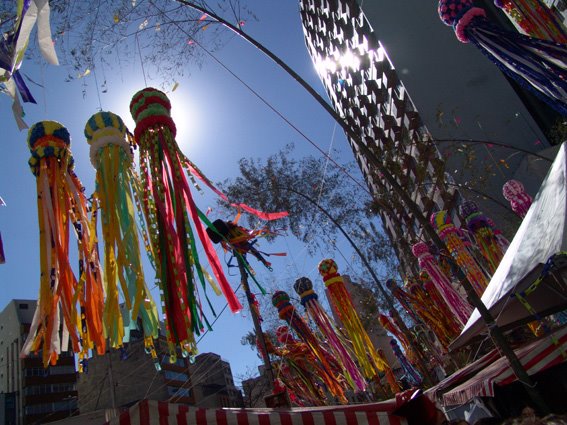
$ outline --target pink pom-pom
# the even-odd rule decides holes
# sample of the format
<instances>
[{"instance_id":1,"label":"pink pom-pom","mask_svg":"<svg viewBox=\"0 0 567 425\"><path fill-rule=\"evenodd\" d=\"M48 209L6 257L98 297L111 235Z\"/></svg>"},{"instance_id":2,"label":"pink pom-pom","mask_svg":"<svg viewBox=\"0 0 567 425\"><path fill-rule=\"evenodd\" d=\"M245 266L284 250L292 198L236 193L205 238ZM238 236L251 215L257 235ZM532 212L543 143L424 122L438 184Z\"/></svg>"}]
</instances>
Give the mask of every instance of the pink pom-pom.
<instances>
[{"instance_id":1,"label":"pink pom-pom","mask_svg":"<svg viewBox=\"0 0 567 425\"><path fill-rule=\"evenodd\" d=\"M455 31L457 39L463 43L468 43L469 39L466 34L466 30L473 20L477 17L486 17L486 13L483 9L474 7L468 10L461 18L457 23L455 27Z\"/></svg>"}]
</instances>

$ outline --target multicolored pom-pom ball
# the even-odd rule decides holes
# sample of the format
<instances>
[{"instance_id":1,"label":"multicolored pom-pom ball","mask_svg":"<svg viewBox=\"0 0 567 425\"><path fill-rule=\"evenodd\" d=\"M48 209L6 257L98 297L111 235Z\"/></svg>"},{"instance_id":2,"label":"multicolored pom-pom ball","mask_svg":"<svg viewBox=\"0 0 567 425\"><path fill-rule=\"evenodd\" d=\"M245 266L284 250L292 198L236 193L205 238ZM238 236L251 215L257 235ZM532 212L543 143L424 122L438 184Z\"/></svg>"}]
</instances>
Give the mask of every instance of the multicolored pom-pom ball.
<instances>
[{"instance_id":1,"label":"multicolored pom-pom ball","mask_svg":"<svg viewBox=\"0 0 567 425\"><path fill-rule=\"evenodd\" d=\"M294 290L300 295L305 292L313 289L313 285L311 280L309 278L305 277L301 277L296 280L294 284Z\"/></svg>"},{"instance_id":2,"label":"multicolored pom-pom ball","mask_svg":"<svg viewBox=\"0 0 567 425\"><path fill-rule=\"evenodd\" d=\"M38 175L39 171L39 164L41 159L50 157L67 160L66 166L72 165L69 148L71 141L70 135L67 129L60 123L53 121L40 121L29 128L27 141L31 156L28 162L31 170L34 175Z\"/></svg>"},{"instance_id":3,"label":"multicolored pom-pom ball","mask_svg":"<svg viewBox=\"0 0 567 425\"><path fill-rule=\"evenodd\" d=\"M286 292L282 291L277 291L273 294L272 299L272 304L279 309L289 304L290 298L288 294Z\"/></svg>"},{"instance_id":4,"label":"multicolored pom-pom ball","mask_svg":"<svg viewBox=\"0 0 567 425\"><path fill-rule=\"evenodd\" d=\"M126 127L121 117L111 112L102 111L92 115L85 125L84 134L87 140L87 143L91 144L101 133L99 132L109 129L115 129L112 133L116 133L124 137L126 133Z\"/></svg>"},{"instance_id":5,"label":"multicolored pom-pom ball","mask_svg":"<svg viewBox=\"0 0 567 425\"><path fill-rule=\"evenodd\" d=\"M439 0L438 12L442 22L449 26L455 26L464 14L470 9L474 6L473 0Z\"/></svg>"},{"instance_id":6,"label":"multicolored pom-pom ball","mask_svg":"<svg viewBox=\"0 0 567 425\"><path fill-rule=\"evenodd\" d=\"M417 242L417 243L413 245L411 249L413 254L418 258L423 255L430 252L429 247L426 243L422 242Z\"/></svg>"},{"instance_id":7,"label":"multicolored pom-pom ball","mask_svg":"<svg viewBox=\"0 0 567 425\"><path fill-rule=\"evenodd\" d=\"M338 267L335 261L331 259L324 259L319 263L318 268L319 273L323 276L335 274L338 272Z\"/></svg>"},{"instance_id":8,"label":"multicolored pom-pom ball","mask_svg":"<svg viewBox=\"0 0 567 425\"><path fill-rule=\"evenodd\" d=\"M135 133L136 139L139 139L140 135L149 128L156 126L165 126L170 129L171 133L175 136L176 132L175 124L171 118L171 103L166 94L159 90L151 87L138 91L133 97L130 104L130 112L136 124Z\"/></svg>"}]
</instances>

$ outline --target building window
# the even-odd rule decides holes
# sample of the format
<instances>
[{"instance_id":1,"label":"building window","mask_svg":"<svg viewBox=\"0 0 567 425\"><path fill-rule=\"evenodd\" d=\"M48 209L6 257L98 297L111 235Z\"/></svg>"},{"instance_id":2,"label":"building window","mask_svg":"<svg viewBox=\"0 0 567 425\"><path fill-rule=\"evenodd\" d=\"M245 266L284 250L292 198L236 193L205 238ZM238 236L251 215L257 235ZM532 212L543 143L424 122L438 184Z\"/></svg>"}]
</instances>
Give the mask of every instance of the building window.
<instances>
[{"instance_id":1,"label":"building window","mask_svg":"<svg viewBox=\"0 0 567 425\"><path fill-rule=\"evenodd\" d=\"M26 396L33 395L38 395L56 393L60 393L67 392L76 391L76 383L57 383L55 384L29 385L24 388L24 393Z\"/></svg>"},{"instance_id":2,"label":"building window","mask_svg":"<svg viewBox=\"0 0 567 425\"><path fill-rule=\"evenodd\" d=\"M28 309L28 304L26 303L20 303L19 305L19 309L26 310Z\"/></svg>"},{"instance_id":3,"label":"building window","mask_svg":"<svg viewBox=\"0 0 567 425\"><path fill-rule=\"evenodd\" d=\"M184 382L188 380L188 375L184 373L177 372L168 370L165 370L164 373L166 379L180 381Z\"/></svg>"},{"instance_id":4,"label":"building window","mask_svg":"<svg viewBox=\"0 0 567 425\"><path fill-rule=\"evenodd\" d=\"M64 400L51 403L45 403L25 406L25 415L31 415L46 414L55 412L66 411L72 411L77 409L77 398L75 397Z\"/></svg>"},{"instance_id":5,"label":"building window","mask_svg":"<svg viewBox=\"0 0 567 425\"><path fill-rule=\"evenodd\" d=\"M178 388L180 387L167 386L168 395L170 396L185 397L189 397L192 395L192 391L188 388Z\"/></svg>"}]
</instances>

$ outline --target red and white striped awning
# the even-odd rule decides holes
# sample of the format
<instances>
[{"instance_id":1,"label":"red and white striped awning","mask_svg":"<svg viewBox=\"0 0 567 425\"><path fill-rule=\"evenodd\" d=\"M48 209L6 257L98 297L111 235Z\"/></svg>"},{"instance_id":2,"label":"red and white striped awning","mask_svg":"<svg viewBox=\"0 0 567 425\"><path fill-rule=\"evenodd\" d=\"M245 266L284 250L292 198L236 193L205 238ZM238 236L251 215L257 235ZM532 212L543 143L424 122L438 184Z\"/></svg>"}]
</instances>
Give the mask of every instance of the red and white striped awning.
<instances>
[{"instance_id":1,"label":"red and white striped awning","mask_svg":"<svg viewBox=\"0 0 567 425\"><path fill-rule=\"evenodd\" d=\"M509 385L517 380L506 358L502 357L481 370L474 376L443 395L442 399L445 406L464 404L476 397L494 397L496 385L501 386ZM551 335L534 341L514 351L529 375L533 375L563 362L567 361L567 326Z\"/></svg>"},{"instance_id":2,"label":"red and white striped awning","mask_svg":"<svg viewBox=\"0 0 567 425\"><path fill-rule=\"evenodd\" d=\"M394 406L390 403L377 403L348 406L336 406L325 408L278 409L216 409L198 408L186 405L150 400L143 400L104 425L249 425L407 425L407 421L403 418L390 414Z\"/></svg>"}]
</instances>

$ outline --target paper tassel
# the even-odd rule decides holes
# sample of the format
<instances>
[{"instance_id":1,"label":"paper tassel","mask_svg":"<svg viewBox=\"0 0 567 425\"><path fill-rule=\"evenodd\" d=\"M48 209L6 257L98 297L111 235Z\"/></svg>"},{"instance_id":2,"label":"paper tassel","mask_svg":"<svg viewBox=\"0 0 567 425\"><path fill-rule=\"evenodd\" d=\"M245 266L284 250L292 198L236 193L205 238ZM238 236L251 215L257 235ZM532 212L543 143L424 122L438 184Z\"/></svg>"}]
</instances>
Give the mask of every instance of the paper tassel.
<instances>
[{"instance_id":1,"label":"paper tassel","mask_svg":"<svg viewBox=\"0 0 567 425\"><path fill-rule=\"evenodd\" d=\"M567 115L567 44L549 41L526 36L522 34L502 30L491 23L486 17L486 13L482 8L474 7L474 0L440 0L438 9L441 20L446 24L454 28L458 39L464 43L472 43L503 72L534 93L563 115Z\"/></svg>"},{"instance_id":2,"label":"paper tassel","mask_svg":"<svg viewBox=\"0 0 567 425\"><path fill-rule=\"evenodd\" d=\"M495 272L504 254L493 228L488 219L479 209L475 202L469 201L465 201L459 208L460 214L465 219L466 228L473 234L477 246L485 259L489 270L492 275Z\"/></svg>"},{"instance_id":3,"label":"paper tassel","mask_svg":"<svg viewBox=\"0 0 567 425\"><path fill-rule=\"evenodd\" d=\"M308 349L312 358L318 362L319 378L324 382L331 394L338 398L341 403L347 403L344 391L343 385L340 381L340 376L336 367L332 367L338 363L330 354L325 352L320 342L292 305L291 306L289 295L283 291L276 291L272 297L272 304L277 308L280 319L284 320L288 323ZM285 340L291 343L290 334Z\"/></svg>"},{"instance_id":4,"label":"paper tassel","mask_svg":"<svg viewBox=\"0 0 567 425\"><path fill-rule=\"evenodd\" d=\"M69 149L70 137L67 129L57 122L43 121L31 127L28 134L28 142L31 154L29 164L37 182L38 213L40 234L40 289L37 306L28 336L22 348L22 357L42 349L44 367L56 363L58 356L67 346L67 337L71 342L71 350L88 356L88 350L95 347L99 354L105 354L105 341L103 329L103 286L95 236L87 215L88 206L82 185L73 171L73 160ZM75 276L69 261L69 232L72 224L78 239L79 277ZM63 323L59 322L62 315ZM59 336L62 331L63 339Z\"/></svg>"},{"instance_id":5,"label":"paper tassel","mask_svg":"<svg viewBox=\"0 0 567 425\"><path fill-rule=\"evenodd\" d=\"M294 287L301 299L301 303L305 308L309 316L317 326L319 330L325 338L329 347L342 366L344 376L347 377L352 389L356 391L366 391L367 385L357 366L352 359L351 355L345 345L339 336L336 326L319 303L317 294L314 292L311 280L306 277L303 277L296 280Z\"/></svg>"},{"instance_id":6,"label":"paper tassel","mask_svg":"<svg viewBox=\"0 0 567 425\"><path fill-rule=\"evenodd\" d=\"M462 235L460 231L452 222L446 210L444 210L439 212L432 214L430 221L433 226L440 237L445 243L450 253L458 265L463 271L479 296L481 296L488 284L488 279L466 246L461 237Z\"/></svg>"},{"instance_id":7,"label":"paper tassel","mask_svg":"<svg viewBox=\"0 0 567 425\"><path fill-rule=\"evenodd\" d=\"M377 352L361 322L351 298L344 284L343 278L338 272L338 267L334 260L330 259L325 259L320 262L318 266L319 272L323 279L329 295L329 301L337 314L348 337L352 343L355 356L360 366L365 377L369 379L375 379L380 371L385 371L390 368L385 359ZM399 387L393 387L391 392L395 393L399 391Z\"/></svg>"},{"instance_id":8,"label":"paper tassel","mask_svg":"<svg viewBox=\"0 0 567 425\"><path fill-rule=\"evenodd\" d=\"M200 220L198 210L194 202L184 169L186 159L175 141L176 128L170 114L171 106L170 101L164 93L151 87L135 93L130 104L130 110L136 123L135 140L140 149L140 160L142 191L142 201L154 252L158 282L163 295L163 308L166 318L166 328L171 354L175 356L173 345L181 345L185 351L196 352L194 335L204 330L203 324L204 316L199 302L196 282L197 278L205 289L206 285L197 251L197 239L200 240L212 269L231 311L238 312L242 307L224 274L221 264Z\"/></svg>"},{"instance_id":9,"label":"paper tassel","mask_svg":"<svg viewBox=\"0 0 567 425\"><path fill-rule=\"evenodd\" d=\"M437 261L430 251L428 245L423 242L419 242L412 246L412 252L418 260L420 267L427 272L428 276L441 296L442 301L450 312L460 323L461 330L466 323L472 312L472 308L468 302L454 289L449 279L439 266Z\"/></svg>"},{"instance_id":10,"label":"paper tassel","mask_svg":"<svg viewBox=\"0 0 567 425\"><path fill-rule=\"evenodd\" d=\"M523 185L521 182L512 179L508 181L504 184L502 189L504 198L509 201L512 209L519 217L524 218L528 211L532 203L532 197L527 193L526 193Z\"/></svg>"},{"instance_id":11,"label":"paper tassel","mask_svg":"<svg viewBox=\"0 0 567 425\"><path fill-rule=\"evenodd\" d=\"M127 139L127 129L120 117L110 112L99 112L89 119L85 127L85 136L90 146L91 161L96 170L96 187L95 198L100 207L102 233L104 242L105 286L106 297L104 314L106 330L110 345L114 348L121 347L123 342L129 342L129 329L136 329L137 320L140 316L144 337L158 338L159 322L157 309L145 281L140 252L134 205L133 190L135 177L132 170L133 156L130 144ZM125 335L120 303L120 291L127 311L128 331Z\"/></svg>"}]
</instances>

